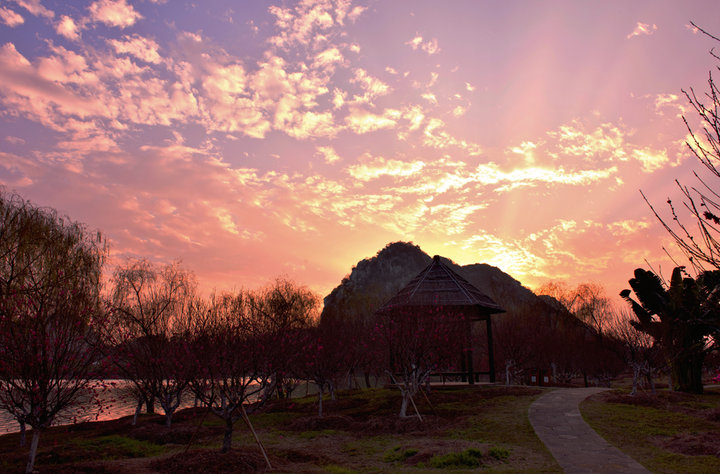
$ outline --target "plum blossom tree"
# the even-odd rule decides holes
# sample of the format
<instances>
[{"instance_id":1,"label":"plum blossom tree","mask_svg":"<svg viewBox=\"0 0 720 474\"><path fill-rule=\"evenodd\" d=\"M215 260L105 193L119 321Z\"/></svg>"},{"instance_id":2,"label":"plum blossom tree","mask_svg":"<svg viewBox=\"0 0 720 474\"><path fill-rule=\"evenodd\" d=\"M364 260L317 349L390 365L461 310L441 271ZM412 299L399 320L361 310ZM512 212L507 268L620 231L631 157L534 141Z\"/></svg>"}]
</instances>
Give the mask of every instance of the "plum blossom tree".
<instances>
[{"instance_id":1,"label":"plum blossom tree","mask_svg":"<svg viewBox=\"0 0 720 474\"><path fill-rule=\"evenodd\" d=\"M318 387L318 416L323 416L323 395L326 388L330 394L331 400L335 400L335 390L338 382L348 374L353 364L353 345L345 331L346 327L339 321L323 321L319 325L296 332L296 344L297 350L291 369L298 378L303 380L312 381Z\"/></svg>"},{"instance_id":2,"label":"plum blossom tree","mask_svg":"<svg viewBox=\"0 0 720 474\"><path fill-rule=\"evenodd\" d=\"M130 260L116 268L112 280L113 285L110 300L111 312L105 332L105 346L110 348L111 358L122 375L133 383L138 397L138 412L144 401L151 412L155 401L159 402L165 414L166 425L171 426L173 414L181 404L181 397L188 385L192 373L188 362L187 325L187 315L193 308L196 282L193 274L176 263L161 266L142 260Z\"/></svg>"},{"instance_id":3,"label":"plum blossom tree","mask_svg":"<svg viewBox=\"0 0 720 474\"><path fill-rule=\"evenodd\" d=\"M197 398L225 423L222 453L230 450L234 423L241 419L247 421L245 404L264 402L263 396L268 393L272 380L268 354L274 349L264 337L262 322L257 320L250 307L246 291L235 294L228 293L212 297L205 305L191 314L192 338L190 346L195 375L189 386Z\"/></svg>"},{"instance_id":4,"label":"plum blossom tree","mask_svg":"<svg viewBox=\"0 0 720 474\"><path fill-rule=\"evenodd\" d=\"M286 279L278 278L271 284L258 290L246 293L246 301L255 321L261 325L261 331L268 347L273 349L267 351L268 367L272 370L273 386L281 398L289 397L299 381L292 376L290 368L297 356L295 351L297 339L304 329L311 328L318 318L318 309L319 299L312 291Z\"/></svg>"},{"instance_id":5,"label":"plum blossom tree","mask_svg":"<svg viewBox=\"0 0 720 474\"><path fill-rule=\"evenodd\" d=\"M468 325L467 316L460 312L440 306L432 308L416 310L411 307L407 307L376 314L372 345L377 350L377 360L385 369L386 374L398 387L402 395L402 402L399 417L407 417L408 403L414 404L414 397L427 381L431 373L438 369L451 367L464 347L467 336L466 329ZM416 407L414 407L419 418L421 417Z\"/></svg>"},{"instance_id":6,"label":"plum blossom tree","mask_svg":"<svg viewBox=\"0 0 720 474\"><path fill-rule=\"evenodd\" d=\"M0 193L0 406L12 414L22 425L32 426L33 432L26 472L32 472L41 433L53 423L60 412L73 405L86 388L97 368L98 359L96 326L101 323L100 275L107 249L100 234L88 233L82 225L58 216L54 210L35 207L17 195Z\"/></svg>"}]
</instances>

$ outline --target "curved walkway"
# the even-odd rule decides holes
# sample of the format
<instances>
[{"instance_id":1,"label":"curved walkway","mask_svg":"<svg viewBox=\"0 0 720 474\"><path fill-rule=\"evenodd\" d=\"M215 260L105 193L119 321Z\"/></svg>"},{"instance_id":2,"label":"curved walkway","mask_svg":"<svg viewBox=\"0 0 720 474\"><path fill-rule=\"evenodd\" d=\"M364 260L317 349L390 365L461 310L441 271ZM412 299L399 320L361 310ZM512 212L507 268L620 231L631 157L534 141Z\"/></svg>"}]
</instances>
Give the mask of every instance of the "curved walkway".
<instances>
[{"instance_id":1,"label":"curved walkway","mask_svg":"<svg viewBox=\"0 0 720 474\"><path fill-rule=\"evenodd\" d=\"M583 419L578 408L579 403L589 396L608 389L600 388L578 388L574 389L556 389L541 396L529 408L529 420L539 438L543 442L566 473L650 473L643 466L610 444L596 433Z\"/></svg>"}]
</instances>

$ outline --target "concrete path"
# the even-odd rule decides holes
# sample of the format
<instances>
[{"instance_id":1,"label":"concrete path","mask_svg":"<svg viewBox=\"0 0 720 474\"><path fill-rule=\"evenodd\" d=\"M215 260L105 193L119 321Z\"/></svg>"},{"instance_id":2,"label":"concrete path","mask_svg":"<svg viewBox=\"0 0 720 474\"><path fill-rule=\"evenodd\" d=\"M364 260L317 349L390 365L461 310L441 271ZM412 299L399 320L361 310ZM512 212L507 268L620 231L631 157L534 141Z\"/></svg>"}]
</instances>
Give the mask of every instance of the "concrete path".
<instances>
[{"instance_id":1,"label":"concrete path","mask_svg":"<svg viewBox=\"0 0 720 474\"><path fill-rule=\"evenodd\" d=\"M529 419L536 433L566 473L570 474L581 473L650 473L643 466L611 445L601 437L583 420L578 407L579 403L590 395L606 390L602 388L588 388L566 389L560 388L547 393L538 398L529 408Z\"/></svg>"}]
</instances>

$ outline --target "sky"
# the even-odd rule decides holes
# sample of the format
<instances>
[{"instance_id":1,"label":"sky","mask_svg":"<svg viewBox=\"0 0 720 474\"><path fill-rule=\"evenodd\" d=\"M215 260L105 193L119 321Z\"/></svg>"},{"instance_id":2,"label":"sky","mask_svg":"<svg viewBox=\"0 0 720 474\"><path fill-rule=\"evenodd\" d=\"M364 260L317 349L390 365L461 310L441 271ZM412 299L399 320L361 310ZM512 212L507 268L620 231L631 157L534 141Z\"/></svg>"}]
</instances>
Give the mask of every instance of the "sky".
<instances>
[{"instance_id":1,"label":"sky","mask_svg":"<svg viewBox=\"0 0 720 474\"><path fill-rule=\"evenodd\" d=\"M412 241L430 255L440 254L460 264L487 263L498 267L532 289L548 281L601 283L612 296L625 288L634 268L651 266L669 274L673 264L662 248L674 252L672 244L639 192L667 216L666 198L680 198L674 179L694 185L692 172L701 166L684 145L688 133L681 116L698 126L682 90L707 91L708 72L719 64L708 52L716 43L689 25L691 20L709 32L720 34L720 3L715 0L498 1L348 0L262 1L106 0L90 1L0 0L0 184L40 206L49 206L108 237L112 263L139 257L158 262L183 261L205 289L254 288L284 276L325 295L363 258L371 257L391 241Z\"/></svg>"}]
</instances>

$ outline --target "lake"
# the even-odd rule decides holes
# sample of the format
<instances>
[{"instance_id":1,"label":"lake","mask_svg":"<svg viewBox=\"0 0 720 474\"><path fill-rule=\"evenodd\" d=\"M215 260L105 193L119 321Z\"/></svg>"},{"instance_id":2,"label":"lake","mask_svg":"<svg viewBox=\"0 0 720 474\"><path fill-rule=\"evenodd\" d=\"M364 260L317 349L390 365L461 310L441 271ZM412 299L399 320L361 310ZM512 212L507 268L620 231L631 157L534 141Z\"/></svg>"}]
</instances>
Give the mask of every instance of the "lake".
<instances>
[{"instance_id":1,"label":"lake","mask_svg":"<svg viewBox=\"0 0 720 474\"><path fill-rule=\"evenodd\" d=\"M93 383L85 393L81 394L79 402L60 413L53 422L53 426L64 425L89 421L105 421L115 419L134 414L136 407L136 401L131 392L132 383L125 380L104 380L106 381ZM0 434L19 432L20 426L17 422L7 411L0 409ZM193 407L194 399L190 394L183 397L180 408ZM157 413L163 413L160 404L156 403L155 408ZM96 392L96 400L92 401L91 391Z\"/></svg>"}]
</instances>

